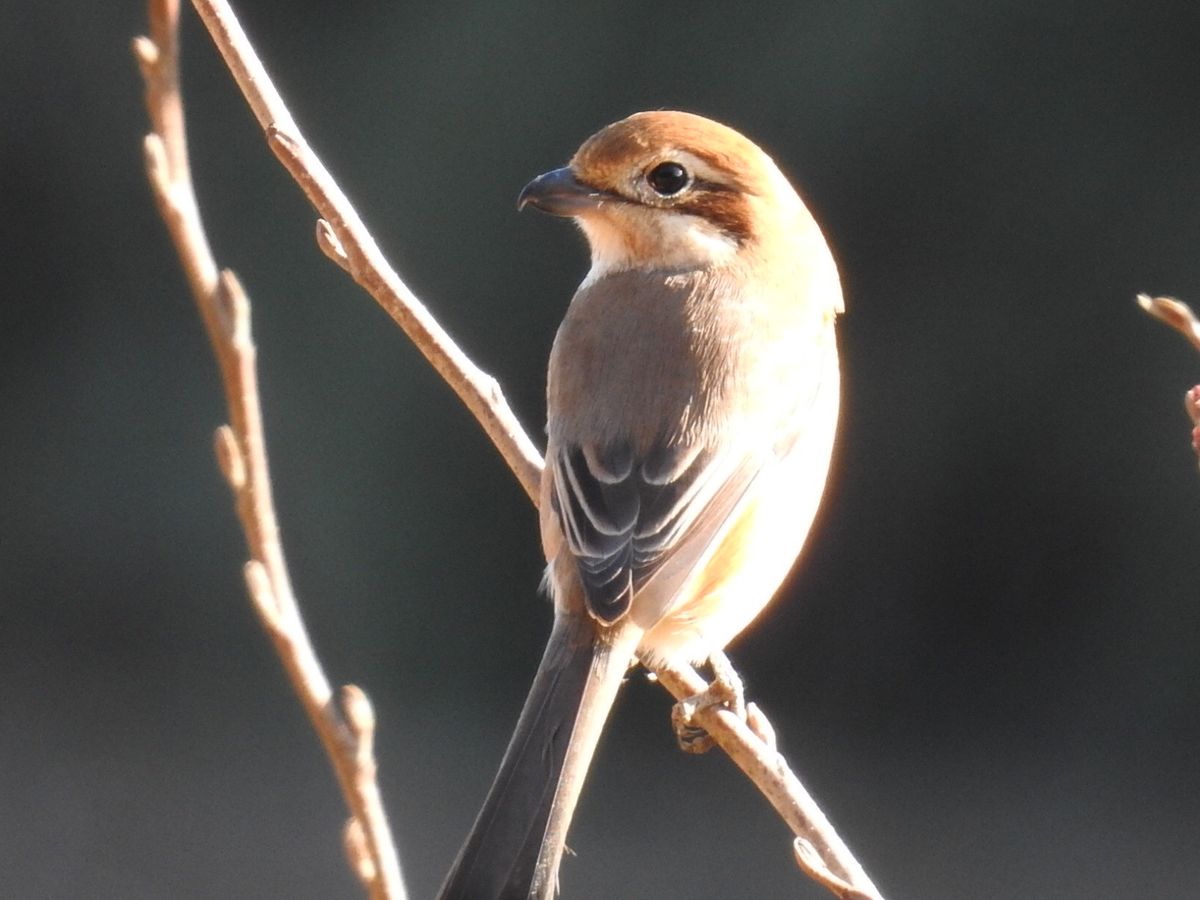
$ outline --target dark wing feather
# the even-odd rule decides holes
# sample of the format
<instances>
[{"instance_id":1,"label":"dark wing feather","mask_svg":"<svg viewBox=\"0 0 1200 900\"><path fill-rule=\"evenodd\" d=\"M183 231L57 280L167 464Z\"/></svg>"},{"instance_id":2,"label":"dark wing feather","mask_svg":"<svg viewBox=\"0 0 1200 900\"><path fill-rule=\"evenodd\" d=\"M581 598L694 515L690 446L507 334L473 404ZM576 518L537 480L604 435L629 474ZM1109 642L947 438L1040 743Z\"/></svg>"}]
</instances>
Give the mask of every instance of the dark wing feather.
<instances>
[{"instance_id":1,"label":"dark wing feather","mask_svg":"<svg viewBox=\"0 0 1200 900\"><path fill-rule=\"evenodd\" d=\"M667 561L700 517L723 519L742 492L723 490L735 470L713 452L692 447L664 445L641 457L635 456L625 443L606 447L560 447L555 457L552 499L569 549L575 559L591 613L607 623L618 620L629 608L633 593ZM706 509L717 496L727 498L719 510Z\"/></svg>"}]
</instances>

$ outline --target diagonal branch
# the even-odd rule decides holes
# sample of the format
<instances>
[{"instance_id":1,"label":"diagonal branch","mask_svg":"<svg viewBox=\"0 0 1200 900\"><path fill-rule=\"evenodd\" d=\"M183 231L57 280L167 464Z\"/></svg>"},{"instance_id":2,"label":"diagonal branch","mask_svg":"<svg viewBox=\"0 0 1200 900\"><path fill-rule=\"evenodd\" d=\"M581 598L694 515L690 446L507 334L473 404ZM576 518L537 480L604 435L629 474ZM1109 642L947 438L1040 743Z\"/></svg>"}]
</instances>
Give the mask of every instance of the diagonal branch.
<instances>
[{"instance_id":1,"label":"diagonal branch","mask_svg":"<svg viewBox=\"0 0 1200 900\"><path fill-rule=\"evenodd\" d=\"M843 900L883 900L880 893L776 747L774 728L756 705L750 703L745 721L721 705L706 706L690 712L689 723L699 725L756 786L795 835L793 846L797 864L813 879ZM658 666L653 675L681 702L702 694L709 686L693 668Z\"/></svg>"},{"instance_id":2,"label":"diagonal branch","mask_svg":"<svg viewBox=\"0 0 1200 900\"><path fill-rule=\"evenodd\" d=\"M244 567L247 586L259 618L272 639L287 674L332 763L350 813L346 843L352 866L374 900L402 900L405 895L399 867L375 778L373 746L374 718L368 699L357 687L345 686L338 705L305 630L287 572L271 494L247 298L232 271L219 270L207 242L191 182L178 73L178 0L149 0L150 37L138 37L132 45L143 76L152 131L145 139L146 170L161 214L173 240L217 360L231 423L216 430L215 447L220 468L231 488L251 558Z\"/></svg>"},{"instance_id":3,"label":"diagonal branch","mask_svg":"<svg viewBox=\"0 0 1200 900\"><path fill-rule=\"evenodd\" d=\"M400 327L480 423L528 495L536 502L542 457L510 409L496 380L479 369L460 349L390 265L350 203L300 133L228 4L222 0L194 0L194 4L268 139L269 144L305 192L323 220L318 225L320 247L364 288Z\"/></svg>"},{"instance_id":4,"label":"diagonal branch","mask_svg":"<svg viewBox=\"0 0 1200 900\"><path fill-rule=\"evenodd\" d=\"M532 500L537 504L541 457L508 406L496 381L476 367L460 350L390 266L350 204L301 135L225 0L192 0L266 134L266 141L308 196L318 212L317 241L323 251L354 278L389 313L473 413ZM793 847L798 864L816 881L844 900L878 900L882 897L773 745L769 725L759 712L751 720L754 730L726 711L712 708L698 712L694 717L767 796L797 837ZM703 691L704 682L691 667L657 669L655 674L675 697L683 700Z\"/></svg>"}]
</instances>

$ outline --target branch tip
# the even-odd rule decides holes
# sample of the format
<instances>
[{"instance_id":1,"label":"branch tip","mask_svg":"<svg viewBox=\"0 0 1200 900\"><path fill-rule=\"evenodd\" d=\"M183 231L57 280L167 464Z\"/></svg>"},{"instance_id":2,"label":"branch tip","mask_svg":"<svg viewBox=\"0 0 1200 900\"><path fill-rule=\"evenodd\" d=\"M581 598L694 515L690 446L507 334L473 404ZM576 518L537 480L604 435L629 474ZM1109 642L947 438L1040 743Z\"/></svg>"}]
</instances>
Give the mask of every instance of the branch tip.
<instances>
[{"instance_id":1,"label":"branch tip","mask_svg":"<svg viewBox=\"0 0 1200 900\"><path fill-rule=\"evenodd\" d=\"M1196 349L1200 350L1200 322L1188 305L1174 298L1162 296L1153 298L1146 294L1137 294L1136 301L1139 306L1150 315L1178 331L1186 337Z\"/></svg>"},{"instance_id":2,"label":"branch tip","mask_svg":"<svg viewBox=\"0 0 1200 900\"><path fill-rule=\"evenodd\" d=\"M240 281L231 269L221 269L219 276L215 297L225 331L234 344L240 346L247 344L250 340L249 319L249 303Z\"/></svg>"},{"instance_id":3,"label":"branch tip","mask_svg":"<svg viewBox=\"0 0 1200 900\"><path fill-rule=\"evenodd\" d=\"M316 242L324 254L345 270L349 264L349 258L342 243L327 220L319 217L316 222Z\"/></svg>"},{"instance_id":4,"label":"branch tip","mask_svg":"<svg viewBox=\"0 0 1200 900\"><path fill-rule=\"evenodd\" d=\"M812 879L843 900L872 900L871 895L865 893L831 871L823 860L821 855L812 843L801 837L795 837L792 845L797 865Z\"/></svg>"},{"instance_id":5,"label":"branch tip","mask_svg":"<svg viewBox=\"0 0 1200 900\"><path fill-rule=\"evenodd\" d=\"M231 489L236 492L242 490L246 482L246 470L245 461L233 430L229 425L222 425L214 431L214 449L219 468Z\"/></svg>"},{"instance_id":6,"label":"branch tip","mask_svg":"<svg viewBox=\"0 0 1200 900\"><path fill-rule=\"evenodd\" d=\"M811 871L815 869L826 870L814 846L807 840L801 837L794 837L792 844L794 854L797 864L806 871Z\"/></svg>"},{"instance_id":7,"label":"branch tip","mask_svg":"<svg viewBox=\"0 0 1200 900\"><path fill-rule=\"evenodd\" d=\"M164 201L167 195L167 183L168 163L166 147L161 136L155 133L148 133L143 140L143 148L144 162L148 176L155 190Z\"/></svg>"},{"instance_id":8,"label":"branch tip","mask_svg":"<svg viewBox=\"0 0 1200 900\"><path fill-rule=\"evenodd\" d=\"M140 68L144 78L150 78L150 70L158 63L160 56L159 48L148 36L137 36L131 40L131 49Z\"/></svg>"},{"instance_id":9,"label":"branch tip","mask_svg":"<svg viewBox=\"0 0 1200 900\"><path fill-rule=\"evenodd\" d=\"M347 723L360 742L369 745L373 737L376 724L376 720L372 704L364 691L352 683L342 686L340 700L343 713L346 717Z\"/></svg>"},{"instance_id":10,"label":"branch tip","mask_svg":"<svg viewBox=\"0 0 1200 900\"><path fill-rule=\"evenodd\" d=\"M777 752L777 737L773 726L755 702L749 702L746 707L746 724L771 752Z\"/></svg>"},{"instance_id":11,"label":"branch tip","mask_svg":"<svg viewBox=\"0 0 1200 900\"><path fill-rule=\"evenodd\" d=\"M288 133L283 126L276 122L270 122L264 129L268 142L279 142L294 150L297 144L296 138Z\"/></svg>"},{"instance_id":12,"label":"branch tip","mask_svg":"<svg viewBox=\"0 0 1200 900\"><path fill-rule=\"evenodd\" d=\"M350 818L346 823L343 836L343 845L349 865L364 887L371 888L375 883L377 870L371 855L361 822L356 818Z\"/></svg>"},{"instance_id":13,"label":"branch tip","mask_svg":"<svg viewBox=\"0 0 1200 900\"><path fill-rule=\"evenodd\" d=\"M286 162L297 160L299 156L300 140L276 123L271 123L264 129L268 145L276 155Z\"/></svg>"},{"instance_id":14,"label":"branch tip","mask_svg":"<svg viewBox=\"0 0 1200 900\"><path fill-rule=\"evenodd\" d=\"M1200 384L1186 392L1184 399L1185 410L1194 425L1200 425Z\"/></svg>"},{"instance_id":15,"label":"branch tip","mask_svg":"<svg viewBox=\"0 0 1200 900\"><path fill-rule=\"evenodd\" d=\"M259 560L253 559L246 562L243 568L243 572L248 591L261 618L271 631L280 636L286 635L286 624L281 606L272 586L266 567Z\"/></svg>"}]
</instances>

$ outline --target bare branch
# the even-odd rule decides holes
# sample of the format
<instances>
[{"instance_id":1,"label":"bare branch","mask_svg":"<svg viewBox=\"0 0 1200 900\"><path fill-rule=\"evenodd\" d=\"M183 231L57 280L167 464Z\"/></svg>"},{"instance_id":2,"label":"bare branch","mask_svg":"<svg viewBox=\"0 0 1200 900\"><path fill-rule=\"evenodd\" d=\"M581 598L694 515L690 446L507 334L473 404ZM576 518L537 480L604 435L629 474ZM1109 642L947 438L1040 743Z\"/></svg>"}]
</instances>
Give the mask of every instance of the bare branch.
<instances>
[{"instance_id":1,"label":"bare branch","mask_svg":"<svg viewBox=\"0 0 1200 900\"><path fill-rule=\"evenodd\" d=\"M793 849L797 864L813 879L843 900L875 900L878 896L875 892L868 893L855 887L832 873L826 866L814 846L801 837L796 837L793 842Z\"/></svg>"},{"instance_id":2,"label":"bare branch","mask_svg":"<svg viewBox=\"0 0 1200 900\"><path fill-rule=\"evenodd\" d=\"M224 0L194 0L194 4L264 131L269 145L304 191L326 224L317 232L320 247L361 285L400 327L480 423L528 495L536 502L541 466L540 454L510 409L496 380L479 369L460 349L390 265L344 194L304 139L263 68L233 12Z\"/></svg>"},{"instance_id":3,"label":"bare branch","mask_svg":"<svg viewBox=\"0 0 1200 900\"><path fill-rule=\"evenodd\" d=\"M178 0L150 0L151 36L134 39L133 48L146 85L146 101L153 131L145 139L147 173L161 213L171 235L218 362L231 422L217 429L214 442L218 465L232 491L251 558L244 567L247 587L263 626L271 637L290 680L333 765L350 813L357 851L352 857L353 868L373 899L402 900L406 893L375 778L373 719L366 697L357 688L345 687L340 712L303 625L285 564L271 493L258 392L248 299L231 271L219 271L206 239L190 178L178 70Z\"/></svg>"},{"instance_id":4,"label":"bare branch","mask_svg":"<svg viewBox=\"0 0 1200 900\"><path fill-rule=\"evenodd\" d=\"M1200 351L1200 322L1187 304L1170 297L1151 297L1145 294L1139 294L1136 299L1140 307L1150 315L1180 332L1196 349Z\"/></svg>"},{"instance_id":5,"label":"bare branch","mask_svg":"<svg viewBox=\"0 0 1200 900\"><path fill-rule=\"evenodd\" d=\"M1164 297L1152 298L1145 294L1139 294L1136 299L1140 307L1149 314L1183 334L1196 350L1200 350L1200 322L1187 304L1172 298ZM1200 460L1200 385L1196 385L1187 391L1184 397L1185 410L1193 426L1191 437L1193 451Z\"/></svg>"},{"instance_id":6,"label":"bare branch","mask_svg":"<svg viewBox=\"0 0 1200 900\"><path fill-rule=\"evenodd\" d=\"M817 881L844 898L883 900L881 895L823 813L775 747L774 730L761 711L755 708L745 721L721 706L710 706L695 711L692 717L756 786L793 832L798 842L810 850L796 856L803 869ZM656 677L680 702L701 694L709 687L695 670L689 667L659 666L653 670ZM845 890L834 890L834 885L845 885Z\"/></svg>"},{"instance_id":7,"label":"bare branch","mask_svg":"<svg viewBox=\"0 0 1200 900\"><path fill-rule=\"evenodd\" d=\"M473 413L535 505L542 463L537 451L508 406L496 380L475 367L389 265L346 198L301 135L225 0L192 0L266 134L267 142L322 216L317 225L317 242L323 252L352 276L389 313ZM833 893L844 898L878 900L882 897L769 740L758 735L771 733L770 725L756 709L750 718L755 730L728 711L716 707L697 712L695 718L773 804L797 837L795 854L802 868ZM706 684L692 668L660 668L655 672L669 691L682 700L703 692ZM353 862L358 865L362 838L352 822L345 839Z\"/></svg>"}]
</instances>

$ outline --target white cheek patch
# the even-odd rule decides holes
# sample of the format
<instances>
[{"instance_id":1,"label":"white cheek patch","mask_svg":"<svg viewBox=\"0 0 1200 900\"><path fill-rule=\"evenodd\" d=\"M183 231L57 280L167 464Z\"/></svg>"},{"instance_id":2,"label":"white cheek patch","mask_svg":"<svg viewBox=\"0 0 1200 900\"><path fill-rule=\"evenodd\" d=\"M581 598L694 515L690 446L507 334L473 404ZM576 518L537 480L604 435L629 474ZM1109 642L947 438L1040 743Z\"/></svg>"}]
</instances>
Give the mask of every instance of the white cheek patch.
<instances>
[{"instance_id":1,"label":"white cheek patch","mask_svg":"<svg viewBox=\"0 0 1200 900\"><path fill-rule=\"evenodd\" d=\"M587 237L591 250L592 266L582 286L586 286L611 273L630 269L706 267L725 263L735 255L738 249L738 242L706 219L677 212L634 208L626 208L617 213L590 215L576 220Z\"/></svg>"},{"instance_id":2,"label":"white cheek patch","mask_svg":"<svg viewBox=\"0 0 1200 900\"><path fill-rule=\"evenodd\" d=\"M627 245L625 236L621 229L602 215L575 218L576 223L584 233L588 241L591 253L591 267L580 288L585 287L608 274L630 268L631 248Z\"/></svg>"},{"instance_id":3,"label":"white cheek patch","mask_svg":"<svg viewBox=\"0 0 1200 900\"><path fill-rule=\"evenodd\" d=\"M717 226L702 217L672 213L655 216L659 243L659 259L669 266L684 266L692 264L717 264L725 262L736 253L738 246L737 242Z\"/></svg>"}]
</instances>

